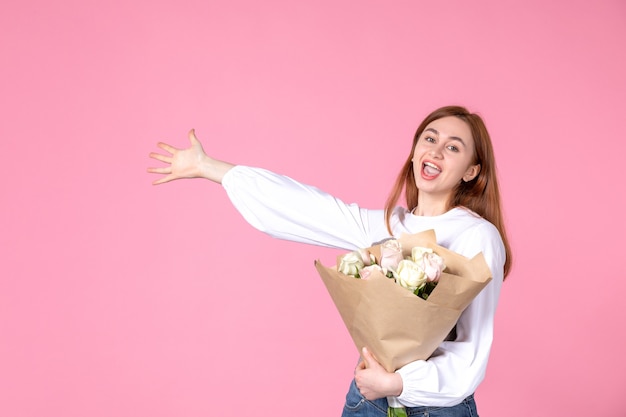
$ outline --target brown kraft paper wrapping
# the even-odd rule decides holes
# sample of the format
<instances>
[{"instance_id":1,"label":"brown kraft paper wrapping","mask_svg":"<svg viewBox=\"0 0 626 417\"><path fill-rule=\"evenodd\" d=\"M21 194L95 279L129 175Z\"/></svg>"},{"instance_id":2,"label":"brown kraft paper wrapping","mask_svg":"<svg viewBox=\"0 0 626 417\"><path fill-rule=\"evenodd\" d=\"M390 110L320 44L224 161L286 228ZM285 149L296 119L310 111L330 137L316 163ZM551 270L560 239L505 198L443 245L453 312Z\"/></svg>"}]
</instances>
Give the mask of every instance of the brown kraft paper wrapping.
<instances>
[{"instance_id":1,"label":"brown kraft paper wrapping","mask_svg":"<svg viewBox=\"0 0 626 417\"><path fill-rule=\"evenodd\" d=\"M417 234L403 235L398 239L401 243L405 257L410 256L411 249L417 246L428 247L444 259L446 267L428 300L424 300L380 273L374 272L368 280L363 280L337 272L337 267L326 267L318 260L315 265L359 352L366 346L388 372L392 372L413 361L428 358L454 327L462 312L491 280L491 273L481 253L470 259L437 245L434 230L429 230ZM380 261L380 244L367 249Z\"/></svg>"}]
</instances>

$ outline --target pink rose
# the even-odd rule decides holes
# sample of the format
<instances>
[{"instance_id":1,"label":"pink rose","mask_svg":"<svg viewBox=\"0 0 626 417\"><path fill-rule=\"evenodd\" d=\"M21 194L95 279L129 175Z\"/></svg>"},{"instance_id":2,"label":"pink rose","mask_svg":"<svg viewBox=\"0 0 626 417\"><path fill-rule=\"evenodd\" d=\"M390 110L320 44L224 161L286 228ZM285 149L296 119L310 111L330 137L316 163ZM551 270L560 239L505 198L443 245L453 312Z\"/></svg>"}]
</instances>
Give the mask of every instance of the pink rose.
<instances>
[{"instance_id":1,"label":"pink rose","mask_svg":"<svg viewBox=\"0 0 626 417\"><path fill-rule=\"evenodd\" d=\"M370 278L373 271L378 271L383 274L382 268L378 265L374 264L367 266L360 270L359 273L361 279L366 280Z\"/></svg>"},{"instance_id":2,"label":"pink rose","mask_svg":"<svg viewBox=\"0 0 626 417\"><path fill-rule=\"evenodd\" d=\"M391 270L396 270L399 263L403 260L402 249L399 241L392 239L384 242L381 246L381 256L380 265L384 271Z\"/></svg>"},{"instance_id":3,"label":"pink rose","mask_svg":"<svg viewBox=\"0 0 626 417\"><path fill-rule=\"evenodd\" d=\"M429 282L437 282L441 275L441 273L445 267L443 259L435 253L425 253L422 259L422 267L426 275Z\"/></svg>"}]
</instances>

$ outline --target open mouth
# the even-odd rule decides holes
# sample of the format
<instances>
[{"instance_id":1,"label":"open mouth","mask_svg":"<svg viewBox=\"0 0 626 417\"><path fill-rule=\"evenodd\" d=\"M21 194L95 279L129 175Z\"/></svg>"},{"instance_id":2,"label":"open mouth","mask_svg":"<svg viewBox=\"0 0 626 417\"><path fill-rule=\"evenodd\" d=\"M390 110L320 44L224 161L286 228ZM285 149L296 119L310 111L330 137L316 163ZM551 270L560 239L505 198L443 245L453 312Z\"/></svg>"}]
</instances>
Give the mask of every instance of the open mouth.
<instances>
[{"instance_id":1,"label":"open mouth","mask_svg":"<svg viewBox=\"0 0 626 417\"><path fill-rule=\"evenodd\" d=\"M440 168L436 165L430 162L425 162L423 163L422 172L423 176L427 178L434 178L440 174L441 172L441 168Z\"/></svg>"}]
</instances>

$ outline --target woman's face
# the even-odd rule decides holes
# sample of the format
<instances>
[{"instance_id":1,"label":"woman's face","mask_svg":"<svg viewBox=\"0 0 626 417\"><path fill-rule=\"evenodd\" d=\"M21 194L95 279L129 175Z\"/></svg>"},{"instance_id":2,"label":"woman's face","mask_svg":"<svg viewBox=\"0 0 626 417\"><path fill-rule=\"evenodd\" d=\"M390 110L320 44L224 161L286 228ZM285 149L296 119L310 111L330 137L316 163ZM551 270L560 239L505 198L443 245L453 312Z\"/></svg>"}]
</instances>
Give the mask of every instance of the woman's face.
<instances>
[{"instance_id":1,"label":"woman's face","mask_svg":"<svg viewBox=\"0 0 626 417\"><path fill-rule=\"evenodd\" d=\"M460 118L450 116L433 121L427 126L418 139L413 156L413 165L416 185L421 194L425 193L437 198L448 199L452 194L460 181L469 181L476 177L480 171L480 165L474 164L475 158L475 146L469 125Z\"/></svg>"}]
</instances>

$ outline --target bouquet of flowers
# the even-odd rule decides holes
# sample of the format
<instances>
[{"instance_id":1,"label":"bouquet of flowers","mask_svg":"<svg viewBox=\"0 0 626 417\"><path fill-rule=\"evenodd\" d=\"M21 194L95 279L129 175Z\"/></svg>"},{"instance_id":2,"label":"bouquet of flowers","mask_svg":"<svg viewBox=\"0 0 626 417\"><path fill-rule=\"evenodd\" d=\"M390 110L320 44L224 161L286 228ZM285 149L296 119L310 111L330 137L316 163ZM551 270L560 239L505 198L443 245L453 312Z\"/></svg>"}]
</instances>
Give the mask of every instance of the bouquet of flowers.
<instances>
[{"instance_id":1,"label":"bouquet of flowers","mask_svg":"<svg viewBox=\"0 0 626 417\"><path fill-rule=\"evenodd\" d=\"M436 244L435 231L430 230L421 233L402 236L398 239L340 256L336 266L327 267L316 261L315 266L343 320L358 351L366 346L388 372L392 372L413 361L428 359L438 346L450 334L462 312L491 280L491 273L481 253L470 259ZM389 398L391 415L401 415L401 405Z\"/></svg>"},{"instance_id":2,"label":"bouquet of flowers","mask_svg":"<svg viewBox=\"0 0 626 417\"><path fill-rule=\"evenodd\" d=\"M392 279L401 286L411 291L416 295L426 300L438 282L442 272L446 268L443 258L437 254L429 247L416 246L411 248L410 257L404 257L402 246L398 239L389 239L380 245L380 260L367 249L359 249L340 257L338 272L365 280L371 277L372 272L377 271L387 277Z\"/></svg>"}]
</instances>

